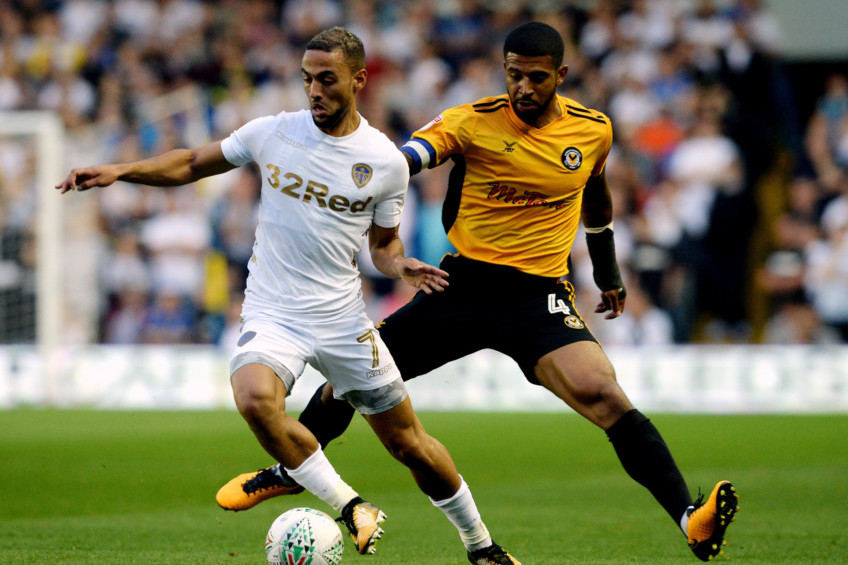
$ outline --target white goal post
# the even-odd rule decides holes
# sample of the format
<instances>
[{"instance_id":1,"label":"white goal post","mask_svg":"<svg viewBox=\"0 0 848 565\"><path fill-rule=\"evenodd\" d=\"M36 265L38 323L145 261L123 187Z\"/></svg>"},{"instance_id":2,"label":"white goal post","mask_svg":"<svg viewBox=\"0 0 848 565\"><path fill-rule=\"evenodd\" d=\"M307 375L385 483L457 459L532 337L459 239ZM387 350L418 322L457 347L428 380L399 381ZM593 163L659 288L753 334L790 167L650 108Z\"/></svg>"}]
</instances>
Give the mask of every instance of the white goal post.
<instances>
[{"instance_id":1,"label":"white goal post","mask_svg":"<svg viewBox=\"0 0 848 565\"><path fill-rule=\"evenodd\" d=\"M36 341L42 351L50 356L60 342L63 321L62 264L62 202L53 186L65 175L64 127L59 115L51 111L9 111L0 113L0 136L34 136L36 152L36 231L35 236L37 256L36 263Z\"/></svg>"}]
</instances>

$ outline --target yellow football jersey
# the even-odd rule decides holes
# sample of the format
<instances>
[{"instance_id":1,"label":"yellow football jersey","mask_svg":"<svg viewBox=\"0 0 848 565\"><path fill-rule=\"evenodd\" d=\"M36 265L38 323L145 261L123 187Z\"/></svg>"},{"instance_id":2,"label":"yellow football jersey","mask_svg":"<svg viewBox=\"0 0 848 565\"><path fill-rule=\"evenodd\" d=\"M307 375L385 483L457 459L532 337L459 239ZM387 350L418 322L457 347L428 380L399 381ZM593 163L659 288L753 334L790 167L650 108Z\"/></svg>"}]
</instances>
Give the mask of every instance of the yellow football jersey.
<instances>
[{"instance_id":1,"label":"yellow football jersey","mask_svg":"<svg viewBox=\"0 0 848 565\"><path fill-rule=\"evenodd\" d=\"M448 238L461 255L477 260L510 266L531 274L558 278L568 272L567 261L580 221L583 190L590 176L597 176L603 171L612 141L611 121L602 113L588 109L573 100L556 95L563 114L544 128L531 127L516 116L505 94L448 109L415 133L401 149L413 159L412 172L434 167L449 159L454 161L442 215Z\"/></svg>"}]
</instances>

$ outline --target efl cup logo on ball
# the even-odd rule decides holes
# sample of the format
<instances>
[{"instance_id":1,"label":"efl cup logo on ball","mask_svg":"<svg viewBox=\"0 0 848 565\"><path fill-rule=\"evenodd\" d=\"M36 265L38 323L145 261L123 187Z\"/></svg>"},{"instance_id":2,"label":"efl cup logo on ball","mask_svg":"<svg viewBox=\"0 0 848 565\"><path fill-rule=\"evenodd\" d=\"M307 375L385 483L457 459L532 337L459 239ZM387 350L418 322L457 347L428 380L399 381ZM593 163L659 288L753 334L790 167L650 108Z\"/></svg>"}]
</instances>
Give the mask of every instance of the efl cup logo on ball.
<instances>
[{"instance_id":1,"label":"efl cup logo on ball","mask_svg":"<svg viewBox=\"0 0 848 565\"><path fill-rule=\"evenodd\" d=\"M310 508L296 508L279 515L272 524L266 537L265 548L268 565L338 565L341 561L344 547L342 533L334 520L324 512Z\"/></svg>"}]
</instances>

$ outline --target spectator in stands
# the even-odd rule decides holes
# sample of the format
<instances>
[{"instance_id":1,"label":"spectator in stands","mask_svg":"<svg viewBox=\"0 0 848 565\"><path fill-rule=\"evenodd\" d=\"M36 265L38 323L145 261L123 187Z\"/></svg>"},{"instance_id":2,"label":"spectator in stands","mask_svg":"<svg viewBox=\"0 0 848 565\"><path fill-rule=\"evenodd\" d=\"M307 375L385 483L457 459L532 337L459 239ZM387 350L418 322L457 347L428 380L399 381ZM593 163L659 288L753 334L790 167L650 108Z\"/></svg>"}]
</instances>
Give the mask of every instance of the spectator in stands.
<instances>
[{"instance_id":1,"label":"spectator in stands","mask_svg":"<svg viewBox=\"0 0 848 565\"><path fill-rule=\"evenodd\" d=\"M210 212L211 225L213 237L213 244L225 257L229 273L231 290L243 290L245 280L247 276L247 265L252 254L256 226L258 221L260 182L256 168L242 167L228 174L227 178L231 179L226 191L219 200L215 202Z\"/></svg>"},{"instance_id":2,"label":"spectator in stands","mask_svg":"<svg viewBox=\"0 0 848 565\"><path fill-rule=\"evenodd\" d=\"M669 158L669 177L678 185L679 197L684 204L683 225L690 236L684 254L689 258L696 288L698 311L706 316L708 339L720 341L729 338L747 339L745 294L747 246L753 212L749 207L744 184L743 167L737 145L722 133L718 117L707 112L699 118L688 138L680 143Z\"/></svg>"},{"instance_id":3,"label":"spectator in stands","mask_svg":"<svg viewBox=\"0 0 848 565\"><path fill-rule=\"evenodd\" d=\"M805 279L805 287L816 312L823 322L839 332L843 341L848 342L848 177L841 176L838 187L843 193L827 205L822 214L823 238L812 242L806 249L806 257L807 267Z\"/></svg>"},{"instance_id":4,"label":"spectator in stands","mask_svg":"<svg viewBox=\"0 0 848 565\"><path fill-rule=\"evenodd\" d=\"M805 254L810 245L819 239L820 205L822 191L815 179L799 176L794 179L788 191L788 208L774 223L771 236L771 247L763 264L756 271L756 284L769 300L771 309L779 312L785 304L801 304L806 301L805 282Z\"/></svg>"},{"instance_id":5,"label":"spectator in stands","mask_svg":"<svg viewBox=\"0 0 848 565\"><path fill-rule=\"evenodd\" d=\"M204 285L204 257L211 244L211 230L202 208L196 204L197 195L195 191L185 190L164 189L157 192L163 197L163 206L158 213L143 223L140 236L141 242L150 258L154 294L173 293L190 298L198 304L202 296Z\"/></svg>"},{"instance_id":6,"label":"spectator in stands","mask_svg":"<svg viewBox=\"0 0 848 565\"><path fill-rule=\"evenodd\" d=\"M136 288L132 286L122 287L119 292L115 293L111 301L111 308L106 313L105 318L102 322L102 343L129 345L145 342L144 334L148 310L148 296L142 288Z\"/></svg>"},{"instance_id":7,"label":"spectator in stands","mask_svg":"<svg viewBox=\"0 0 848 565\"><path fill-rule=\"evenodd\" d=\"M674 328L672 319L669 313L653 304L649 296L636 284L628 284L627 308L619 319L620 324L595 324L602 330L598 337L607 345L647 345L651 346L668 345L674 343Z\"/></svg>"},{"instance_id":8,"label":"spectator in stands","mask_svg":"<svg viewBox=\"0 0 848 565\"><path fill-rule=\"evenodd\" d=\"M193 303L172 289L164 288L156 291L153 302L146 310L142 324L140 337L142 343L153 344L183 344L196 343L198 336L198 315Z\"/></svg>"},{"instance_id":9,"label":"spectator in stands","mask_svg":"<svg viewBox=\"0 0 848 565\"><path fill-rule=\"evenodd\" d=\"M456 251L446 236L442 221L442 204L446 196L448 181L448 172L444 166L427 171L423 171L412 180L411 186L416 189L419 196L418 212L413 242L416 254L421 260L429 264L438 264L446 253Z\"/></svg>"},{"instance_id":10,"label":"spectator in stands","mask_svg":"<svg viewBox=\"0 0 848 565\"><path fill-rule=\"evenodd\" d=\"M818 102L816 110L808 125L806 140L807 152L813 163L817 174L827 189L834 189L843 173L839 167L848 167L848 76L841 74L832 74L827 80L824 93Z\"/></svg>"},{"instance_id":11,"label":"spectator in stands","mask_svg":"<svg viewBox=\"0 0 848 565\"><path fill-rule=\"evenodd\" d=\"M100 267L100 278L103 284L103 288L107 296L118 295L128 289L145 293L151 290L151 274L147 263L142 255L138 235L130 228L124 228L114 234L109 243L111 248L104 255L103 261Z\"/></svg>"},{"instance_id":12,"label":"spectator in stands","mask_svg":"<svg viewBox=\"0 0 848 565\"><path fill-rule=\"evenodd\" d=\"M832 345L845 341L837 330L827 325L823 324L815 309L806 301L801 300L796 302L787 302L780 306L776 313L768 320L765 330L765 343L776 344L799 344Z\"/></svg>"}]
</instances>

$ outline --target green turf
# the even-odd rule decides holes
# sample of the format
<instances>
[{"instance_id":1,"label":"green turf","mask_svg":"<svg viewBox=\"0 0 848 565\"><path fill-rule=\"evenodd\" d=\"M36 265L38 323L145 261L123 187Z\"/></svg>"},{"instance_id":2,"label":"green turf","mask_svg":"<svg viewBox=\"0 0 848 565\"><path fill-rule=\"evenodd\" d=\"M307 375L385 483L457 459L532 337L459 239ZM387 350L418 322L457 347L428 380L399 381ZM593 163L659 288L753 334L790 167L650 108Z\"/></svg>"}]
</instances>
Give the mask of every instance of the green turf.
<instances>
[{"instance_id":1,"label":"green turf","mask_svg":"<svg viewBox=\"0 0 848 565\"><path fill-rule=\"evenodd\" d=\"M231 513L220 510L213 500L218 486L231 476L269 462L236 412L194 412L150 413L17 410L0 412L0 564L262 564L264 533L276 515L293 506L327 507L309 494L267 502L248 512ZM679 531L648 494L625 475L602 433L572 414L425 414L420 415L429 431L450 448L495 539L528 565L605 564L631 563L660 564L696 563ZM729 478L739 487L741 512L728 533L727 563L848 563L848 416L754 416L722 417L657 415L652 418L661 429L692 489L709 490L717 479ZM375 556L359 556L347 545L344 565L459 565L466 562L459 538L445 519L416 488L404 469L386 455L367 427L358 419L341 441L327 451L339 472L366 497L387 511L386 533Z\"/></svg>"}]
</instances>

